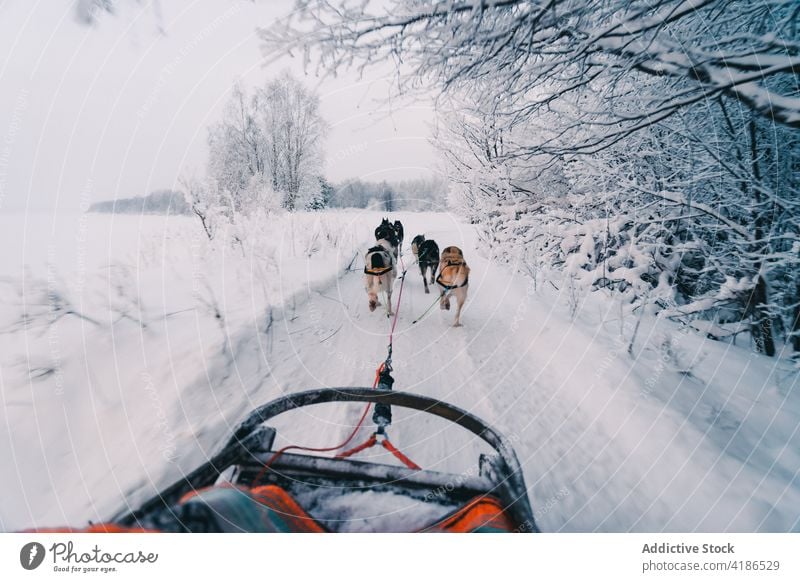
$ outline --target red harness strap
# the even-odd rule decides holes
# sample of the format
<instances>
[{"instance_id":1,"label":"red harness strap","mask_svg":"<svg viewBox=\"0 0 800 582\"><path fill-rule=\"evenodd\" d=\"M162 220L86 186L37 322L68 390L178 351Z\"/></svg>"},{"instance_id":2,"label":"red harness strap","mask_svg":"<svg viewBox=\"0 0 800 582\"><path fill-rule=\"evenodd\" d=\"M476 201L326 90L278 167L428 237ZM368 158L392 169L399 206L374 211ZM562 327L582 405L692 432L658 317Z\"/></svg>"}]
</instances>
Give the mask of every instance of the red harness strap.
<instances>
[{"instance_id":1,"label":"red harness strap","mask_svg":"<svg viewBox=\"0 0 800 582\"><path fill-rule=\"evenodd\" d=\"M335 458L347 458L363 450L370 448L376 444L377 440L375 434L372 434L365 442L357 446L350 449L337 454Z\"/></svg>"},{"instance_id":2,"label":"red harness strap","mask_svg":"<svg viewBox=\"0 0 800 582\"><path fill-rule=\"evenodd\" d=\"M421 470L421 468L398 449L386 438L380 441L381 446L391 453L405 465L410 469L415 470ZM366 449L370 448L378 443L376 434L372 434L364 443L353 448L338 454L335 458L346 458Z\"/></svg>"},{"instance_id":3,"label":"red harness strap","mask_svg":"<svg viewBox=\"0 0 800 582\"><path fill-rule=\"evenodd\" d=\"M382 446L390 452L410 469L415 470L421 470L421 468L412 461L404 454L400 451L386 438L381 442Z\"/></svg>"}]
</instances>

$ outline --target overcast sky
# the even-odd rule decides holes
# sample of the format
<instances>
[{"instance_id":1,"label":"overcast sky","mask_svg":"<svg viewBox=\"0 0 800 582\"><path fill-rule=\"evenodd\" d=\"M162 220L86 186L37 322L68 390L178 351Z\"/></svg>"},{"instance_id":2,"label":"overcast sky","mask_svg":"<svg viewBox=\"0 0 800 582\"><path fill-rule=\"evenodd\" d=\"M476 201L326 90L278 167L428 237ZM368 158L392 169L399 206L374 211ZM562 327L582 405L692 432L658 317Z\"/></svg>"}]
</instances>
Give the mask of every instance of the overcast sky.
<instances>
[{"instance_id":1,"label":"overcast sky","mask_svg":"<svg viewBox=\"0 0 800 582\"><path fill-rule=\"evenodd\" d=\"M246 0L184 0L123 2L119 12L90 27L77 22L73 0L0 0L0 211L18 209L75 209L92 201L137 195L176 184L181 175L205 173L207 126L218 119L233 82L240 78L249 88L288 68L320 93L323 115L332 127L326 143L327 176L334 181L357 177L373 180L413 178L432 174L436 161L428 140L433 113L430 105L417 99L412 103L393 103L387 112L387 83L384 79L391 69L374 70L362 80L354 73L327 80L303 76L301 63L286 59L265 69L254 29L266 25L291 10L292 0L272 0L254 3Z\"/></svg>"}]
</instances>

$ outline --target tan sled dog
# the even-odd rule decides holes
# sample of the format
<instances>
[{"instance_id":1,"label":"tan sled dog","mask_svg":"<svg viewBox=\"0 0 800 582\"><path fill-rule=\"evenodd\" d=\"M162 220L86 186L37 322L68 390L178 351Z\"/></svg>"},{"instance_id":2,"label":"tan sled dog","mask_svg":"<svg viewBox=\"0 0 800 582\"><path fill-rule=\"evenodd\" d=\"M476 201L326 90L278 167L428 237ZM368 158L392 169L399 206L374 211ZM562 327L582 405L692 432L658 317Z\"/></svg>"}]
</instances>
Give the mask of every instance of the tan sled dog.
<instances>
[{"instance_id":1,"label":"tan sled dog","mask_svg":"<svg viewBox=\"0 0 800 582\"><path fill-rule=\"evenodd\" d=\"M386 302L387 318L393 314L391 297L393 283L396 276L393 250L394 248L389 241L383 239L377 241L377 245L369 249L365 256L365 285L368 297L368 304L371 312L375 310L377 306L381 304L378 295L382 292L386 292Z\"/></svg>"},{"instance_id":2,"label":"tan sled dog","mask_svg":"<svg viewBox=\"0 0 800 582\"><path fill-rule=\"evenodd\" d=\"M439 266L439 274L436 281L441 289L440 309L450 310L450 295L456 296L457 306L454 327L461 327L460 315L467 296L470 270L465 261L461 250L453 245L442 250Z\"/></svg>"}]
</instances>

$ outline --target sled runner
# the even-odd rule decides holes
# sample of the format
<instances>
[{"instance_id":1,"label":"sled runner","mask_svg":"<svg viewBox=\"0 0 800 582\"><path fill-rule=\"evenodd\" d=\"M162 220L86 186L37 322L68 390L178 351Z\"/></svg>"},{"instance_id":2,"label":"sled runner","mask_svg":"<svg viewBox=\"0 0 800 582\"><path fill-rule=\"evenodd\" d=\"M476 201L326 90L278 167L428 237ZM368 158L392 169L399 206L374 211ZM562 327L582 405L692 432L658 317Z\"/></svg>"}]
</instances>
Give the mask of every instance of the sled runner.
<instances>
[{"instance_id":1,"label":"sled runner","mask_svg":"<svg viewBox=\"0 0 800 582\"><path fill-rule=\"evenodd\" d=\"M510 442L471 413L429 397L383 389L357 388L328 388L308 391L282 397L252 411L238 427L222 450L207 462L133 511L113 520L113 526L152 531L311 532L337 531L337 521L310 515L309 507L318 508L333 497L340 503L344 495L356 496L356 503L365 503L358 495L383 493L401 496L409 500L409 506L424 505L429 514L438 516L412 530L427 532L533 532L537 530L519 463ZM362 402L372 404L377 430L369 442L353 450L361 450L374 443L383 446L410 467L417 467L390 444L384 429L391 421L391 406L408 408L445 419L462 427L490 445L494 452L477 458L478 472L467 476L342 458L331 458L273 451L276 430L264 424L279 415L305 407L332 402ZM398 531L394 526L377 531Z\"/></svg>"}]
</instances>

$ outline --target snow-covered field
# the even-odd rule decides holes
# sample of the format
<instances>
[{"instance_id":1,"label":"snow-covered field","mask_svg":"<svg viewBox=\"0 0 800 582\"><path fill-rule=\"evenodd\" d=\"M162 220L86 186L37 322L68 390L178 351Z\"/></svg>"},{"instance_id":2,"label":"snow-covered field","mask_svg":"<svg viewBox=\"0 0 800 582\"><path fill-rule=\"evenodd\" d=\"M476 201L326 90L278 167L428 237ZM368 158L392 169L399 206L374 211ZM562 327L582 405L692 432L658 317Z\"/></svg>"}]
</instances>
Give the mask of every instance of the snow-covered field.
<instances>
[{"instance_id":1,"label":"snow-covered field","mask_svg":"<svg viewBox=\"0 0 800 582\"><path fill-rule=\"evenodd\" d=\"M231 386L250 387L269 376L268 363L259 358L257 367L246 372L233 359L249 337L268 338L268 329L303 301L303 295L333 282L337 272L347 266L372 229L355 214L273 216L249 223L250 236L240 235L240 244L228 243L238 233L218 234L219 241L209 242L196 218L84 214L66 215L0 215L0 242L5 250L0 268L0 381L4 419L0 431L0 527L5 530L43 523L72 523L107 518L128 495L154 483L161 484L176 477L177 463L197 440L213 449L219 430L203 440L205 420L183 413L189 408L209 415L216 406L234 416L263 397L254 393L252 401Z\"/></svg>"},{"instance_id":2,"label":"snow-covered field","mask_svg":"<svg viewBox=\"0 0 800 582\"><path fill-rule=\"evenodd\" d=\"M384 359L389 321L379 312L369 313L360 273L361 259L380 214L354 211L275 216L251 223L235 243L207 240L197 222L187 217L0 215L0 242L6 250L0 263L0 392L3 414L0 442L0 530L100 521L150 495L211 455L246 411L281 394L321 386L371 386L375 367ZM449 327L454 313L435 310L418 324L411 324L435 298L426 294L406 242L405 263L409 267L394 344L396 388L434 396L470 410L503 431L516 446L540 528L549 531L800 531L800 455L797 450L800 403L797 374L790 362L754 355L747 345L714 342L649 313L639 320L602 293L576 297L562 281L534 282L488 255L473 228L446 214L392 214L405 224L407 242L420 231L440 244L461 246L472 269L462 329ZM390 434L397 445L422 467L459 473L475 472L481 444L439 421L396 410ZM278 419L279 444L332 445L345 437L361 408L324 405ZM359 515L345 529L369 529ZM631 357L627 350L638 321Z\"/></svg>"}]
</instances>

